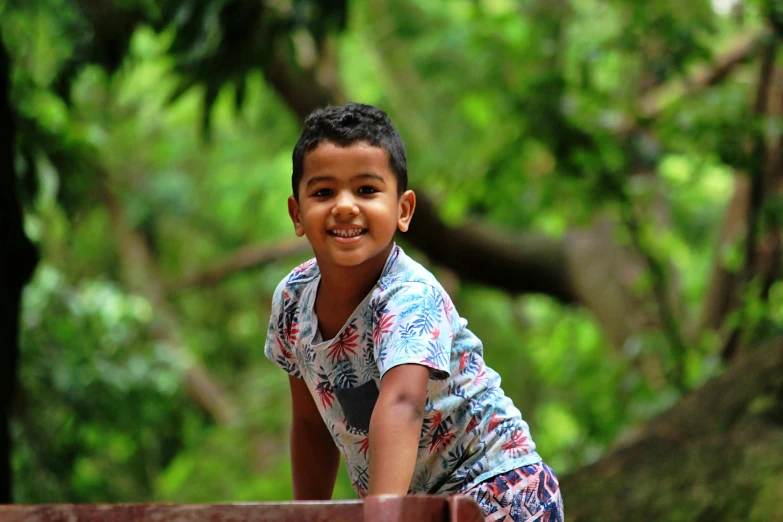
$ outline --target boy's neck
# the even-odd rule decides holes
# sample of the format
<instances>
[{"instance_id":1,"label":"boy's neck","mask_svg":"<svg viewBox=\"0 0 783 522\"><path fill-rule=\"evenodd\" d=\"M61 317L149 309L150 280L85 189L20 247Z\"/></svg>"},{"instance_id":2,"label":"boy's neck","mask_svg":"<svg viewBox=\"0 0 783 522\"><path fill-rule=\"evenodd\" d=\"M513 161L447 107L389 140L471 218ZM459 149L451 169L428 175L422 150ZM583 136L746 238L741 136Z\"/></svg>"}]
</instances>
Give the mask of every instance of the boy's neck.
<instances>
[{"instance_id":1,"label":"boy's neck","mask_svg":"<svg viewBox=\"0 0 783 522\"><path fill-rule=\"evenodd\" d=\"M353 309L361 303L379 279L389 255L394 245L393 241L381 254L359 266L351 267L338 266L318 260L321 280L318 292L318 301L326 302L330 305Z\"/></svg>"}]
</instances>

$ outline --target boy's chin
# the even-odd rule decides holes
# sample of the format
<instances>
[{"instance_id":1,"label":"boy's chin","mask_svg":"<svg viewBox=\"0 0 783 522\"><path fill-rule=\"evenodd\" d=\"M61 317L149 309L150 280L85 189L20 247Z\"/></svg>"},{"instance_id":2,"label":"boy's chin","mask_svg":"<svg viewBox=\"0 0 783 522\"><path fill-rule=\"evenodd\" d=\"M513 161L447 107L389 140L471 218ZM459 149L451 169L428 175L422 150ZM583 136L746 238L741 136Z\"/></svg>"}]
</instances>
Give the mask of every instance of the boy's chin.
<instances>
[{"instance_id":1,"label":"boy's chin","mask_svg":"<svg viewBox=\"0 0 783 522\"><path fill-rule=\"evenodd\" d=\"M384 248L377 251L369 251L364 248L358 248L354 250L336 251L332 250L328 252L324 252L321 256L316 256L332 265L346 268L357 267L373 261L381 263L384 262L388 254L388 249Z\"/></svg>"},{"instance_id":2,"label":"boy's chin","mask_svg":"<svg viewBox=\"0 0 783 522\"><path fill-rule=\"evenodd\" d=\"M347 268L360 266L370 259L367 255L363 255L358 253L342 254L329 256L330 262L334 265Z\"/></svg>"}]
</instances>

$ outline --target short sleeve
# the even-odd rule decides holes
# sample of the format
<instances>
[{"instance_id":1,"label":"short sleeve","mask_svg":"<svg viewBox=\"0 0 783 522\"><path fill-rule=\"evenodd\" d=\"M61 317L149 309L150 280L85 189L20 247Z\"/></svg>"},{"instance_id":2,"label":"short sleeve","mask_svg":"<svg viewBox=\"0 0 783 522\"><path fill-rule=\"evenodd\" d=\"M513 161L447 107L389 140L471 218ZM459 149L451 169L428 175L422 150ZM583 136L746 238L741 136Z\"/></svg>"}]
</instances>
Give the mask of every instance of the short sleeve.
<instances>
[{"instance_id":1,"label":"short sleeve","mask_svg":"<svg viewBox=\"0 0 783 522\"><path fill-rule=\"evenodd\" d=\"M286 290L287 277L278 286L273 294L272 308L264 351L266 357L294 377L302 377L293 351L292 344L295 340L298 329L297 321L298 317L296 307L290 303L291 299Z\"/></svg>"},{"instance_id":2,"label":"short sleeve","mask_svg":"<svg viewBox=\"0 0 783 522\"><path fill-rule=\"evenodd\" d=\"M373 310L373 329L374 355L381 376L391 368L399 365L412 363L426 366L431 369L431 378L444 379L450 375L449 370L453 333L449 318L450 302L438 288L424 283L409 282L393 286L380 294Z\"/></svg>"}]
</instances>

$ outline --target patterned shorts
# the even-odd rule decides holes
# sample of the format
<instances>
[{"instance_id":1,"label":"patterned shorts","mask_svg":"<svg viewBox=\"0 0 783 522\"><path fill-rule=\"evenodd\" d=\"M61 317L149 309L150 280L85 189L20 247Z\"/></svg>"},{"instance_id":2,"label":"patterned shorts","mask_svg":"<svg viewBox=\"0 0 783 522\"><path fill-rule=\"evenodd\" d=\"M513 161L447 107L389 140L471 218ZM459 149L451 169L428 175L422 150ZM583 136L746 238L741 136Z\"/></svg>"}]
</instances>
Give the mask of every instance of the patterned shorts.
<instances>
[{"instance_id":1,"label":"patterned shorts","mask_svg":"<svg viewBox=\"0 0 783 522\"><path fill-rule=\"evenodd\" d=\"M486 522L563 522L564 518L563 502L557 477L553 471L543 461L532 465L521 467L490 479L463 493L475 500L482 509Z\"/></svg>"}]
</instances>

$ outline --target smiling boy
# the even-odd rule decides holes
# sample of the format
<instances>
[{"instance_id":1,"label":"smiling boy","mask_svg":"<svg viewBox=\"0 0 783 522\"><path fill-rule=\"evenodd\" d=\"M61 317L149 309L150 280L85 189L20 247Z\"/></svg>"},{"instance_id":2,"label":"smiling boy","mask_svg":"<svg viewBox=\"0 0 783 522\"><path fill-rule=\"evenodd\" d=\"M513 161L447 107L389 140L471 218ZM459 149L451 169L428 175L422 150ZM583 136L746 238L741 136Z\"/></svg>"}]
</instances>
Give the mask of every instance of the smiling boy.
<instances>
[{"instance_id":1,"label":"smiling boy","mask_svg":"<svg viewBox=\"0 0 783 522\"><path fill-rule=\"evenodd\" d=\"M556 477L537 454L526 423L499 386L499 375L483 363L483 346L456 311L448 295L430 272L408 257L394 242L395 231L407 232L416 207L415 193L407 188L407 166L403 142L384 112L368 105L352 104L316 110L309 116L293 154L292 194L287 205L297 234L309 240L316 258L294 269L276 288L265 350L266 356L288 372L293 406L291 445L294 500L331 499L341 453L358 496L417 493L471 495L490 520L562 519L562 501Z\"/></svg>"}]
</instances>

